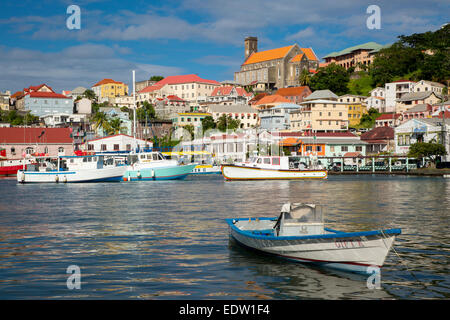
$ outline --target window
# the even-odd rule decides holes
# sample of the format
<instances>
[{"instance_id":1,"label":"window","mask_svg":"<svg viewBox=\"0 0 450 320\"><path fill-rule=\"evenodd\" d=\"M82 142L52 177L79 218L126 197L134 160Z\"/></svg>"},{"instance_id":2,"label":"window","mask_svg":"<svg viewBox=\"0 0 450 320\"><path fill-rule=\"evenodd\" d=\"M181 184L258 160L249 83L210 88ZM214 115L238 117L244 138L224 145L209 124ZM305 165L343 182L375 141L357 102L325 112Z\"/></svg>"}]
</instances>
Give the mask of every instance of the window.
<instances>
[{"instance_id":1,"label":"window","mask_svg":"<svg viewBox=\"0 0 450 320\"><path fill-rule=\"evenodd\" d=\"M153 160L159 160L158 154L157 153L153 153L152 156L153 156Z\"/></svg>"},{"instance_id":2,"label":"window","mask_svg":"<svg viewBox=\"0 0 450 320\"><path fill-rule=\"evenodd\" d=\"M106 144L102 144L101 147L101 151L106 151L107 149L107 145Z\"/></svg>"},{"instance_id":3,"label":"window","mask_svg":"<svg viewBox=\"0 0 450 320\"><path fill-rule=\"evenodd\" d=\"M306 147L306 151L311 151L309 152L313 151L313 147L309 145L307 146Z\"/></svg>"},{"instance_id":4,"label":"window","mask_svg":"<svg viewBox=\"0 0 450 320\"><path fill-rule=\"evenodd\" d=\"M126 146L126 150L129 151L131 150L131 144L127 144Z\"/></svg>"},{"instance_id":5,"label":"window","mask_svg":"<svg viewBox=\"0 0 450 320\"><path fill-rule=\"evenodd\" d=\"M355 149L357 151L362 152L362 146L356 146Z\"/></svg>"},{"instance_id":6,"label":"window","mask_svg":"<svg viewBox=\"0 0 450 320\"><path fill-rule=\"evenodd\" d=\"M118 151L119 149L119 144L114 144L114 151Z\"/></svg>"},{"instance_id":7,"label":"window","mask_svg":"<svg viewBox=\"0 0 450 320\"><path fill-rule=\"evenodd\" d=\"M31 154L34 153L34 149L32 147L28 147L25 149L25 153L27 154Z\"/></svg>"},{"instance_id":8,"label":"window","mask_svg":"<svg viewBox=\"0 0 450 320\"><path fill-rule=\"evenodd\" d=\"M280 165L280 158L276 157L272 159L272 165Z\"/></svg>"},{"instance_id":9,"label":"window","mask_svg":"<svg viewBox=\"0 0 450 320\"><path fill-rule=\"evenodd\" d=\"M258 164L262 163L262 159L260 158L258 158L257 162Z\"/></svg>"},{"instance_id":10,"label":"window","mask_svg":"<svg viewBox=\"0 0 450 320\"><path fill-rule=\"evenodd\" d=\"M316 146L316 150L317 152L321 152L322 150L322 146Z\"/></svg>"},{"instance_id":11,"label":"window","mask_svg":"<svg viewBox=\"0 0 450 320\"><path fill-rule=\"evenodd\" d=\"M63 153L64 152L64 148L63 147L59 147L58 149L58 153Z\"/></svg>"},{"instance_id":12,"label":"window","mask_svg":"<svg viewBox=\"0 0 450 320\"><path fill-rule=\"evenodd\" d=\"M15 154L16 150L15 152L15 147L11 147L11 152L14 156Z\"/></svg>"},{"instance_id":13,"label":"window","mask_svg":"<svg viewBox=\"0 0 450 320\"><path fill-rule=\"evenodd\" d=\"M88 144L88 151L94 150L94 145L92 144Z\"/></svg>"},{"instance_id":14,"label":"window","mask_svg":"<svg viewBox=\"0 0 450 320\"><path fill-rule=\"evenodd\" d=\"M271 163L270 158L264 158L264 164L270 164Z\"/></svg>"},{"instance_id":15,"label":"window","mask_svg":"<svg viewBox=\"0 0 450 320\"><path fill-rule=\"evenodd\" d=\"M348 151L348 146L342 146L341 149L341 151L346 152Z\"/></svg>"}]
</instances>

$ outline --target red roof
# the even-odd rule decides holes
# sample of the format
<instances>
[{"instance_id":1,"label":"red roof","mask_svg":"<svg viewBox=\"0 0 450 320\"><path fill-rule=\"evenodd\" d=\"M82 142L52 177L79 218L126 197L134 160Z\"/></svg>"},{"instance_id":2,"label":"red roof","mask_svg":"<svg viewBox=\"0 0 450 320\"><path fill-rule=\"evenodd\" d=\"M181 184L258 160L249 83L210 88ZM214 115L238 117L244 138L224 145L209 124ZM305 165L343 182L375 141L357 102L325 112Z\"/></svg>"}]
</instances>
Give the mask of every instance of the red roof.
<instances>
[{"instance_id":1,"label":"red roof","mask_svg":"<svg viewBox=\"0 0 450 320\"><path fill-rule=\"evenodd\" d=\"M171 101L179 101L184 102L186 101L182 99L175 95L170 95L166 97L168 98L167 99Z\"/></svg>"},{"instance_id":2,"label":"red roof","mask_svg":"<svg viewBox=\"0 0 450 320\"><path fill-rule=\"evenodd\" d=\"M146 93L153 92L153 91L161 89L163 86L164 85L159 85L153 84L155 85L148 86L143 89L138 93Z\"/></svg>"},{"instance_id":3,"label":"red roof","mask_svg":"<svg viewBox=\"0 0 450 320\"><path fill-rule=\"evenodd\" d=\"M223 86L221 87L216 87L211 94L211 96L223 96L230 95L232 91L233 87L234 86ZM235 87L235 89L238 95L241 96L251 96L251 93L247 93L242 87Z\"/></svg>"},{"instance_id":4,"label":"red roof","mask_svg":"<svg viewBox=\"0 0 450 320\"><path fill-rule=\"evenodd\" d=\"M92 86L94 87L105 84L111 83L120 84L124 84L123 82L112 80L114 79L104 79L98 82L94 85Z\"/></svg>"},{"instance_id":5,"label":"red roof","mask_svg":"<svg viewBox=\"0 0 450 320\"><path fill-rule=\"evenodd\" d=\"M393 140L394 138L394 129L388 126L381 126L383 127L378 127L371 130L360 135L361 140L371 141L377 143L373 140Z\"/></svg>"},{"instance_id":6,"label":"red roof","mask_svg":"<svg viewBox=\"0 0 450 320\"><path fill-rule=\"evenodd\" d=\"M33 98L53 98L68 99L72 99L64 95L52 92L31 92L27 94Z\"/></svg>"},{"instance_id":7,"label":"red roof","mask_svg":"<svg viewBox=\"0 0 450 320\"><path fill-rule=\"evenodd\" d=\"M357 157L361 156L361 153L359 152L348 152L344 154L344 157Z\"/></svg>"},{"instance_id":8,"label":"red roof","mask_svg":"<svg viewBox=\"0 0 450 320\"><path fill-rule=\"evenodd\" d=\"M4 128L0 128L0 144L35 144L40 143L47 144L72 144L73 140L70 136L70 128L51 128L37 127L33 128L15 127L8 127ZM41 138L37 137L41 136Z\"/></svg>"},{"instance_id":9,"label":"red roof","mask_svg":"<svg viewBox=\"0 0 450 320\"><path fill-rule=\"evenodd\" d=\"M306 91L308 91L310 94L311 92L308 86L297 86L299 87L294 87L282 88L278 89L275 94L283 96L295 96L300 95Z\"/></svg>"},{"instance_id":10,"label":"red roof","mask_svg":"<svg viewBox=\"0 0 450 320\"><path fill-rule=\"evenodd\" d=\"M199 83L197 82L204 83L208 83L218 85L220 85L220 83L214 80L209 80L200 78L198 75L194 74L188 74L190 75L170 76L169 76L161 80L154 85L158 85L174 84L195 83Z\"/></svg>"},{"instance_id":11,"label":"red roof","mask_svg":"<svg viewBox=\"0 0 450 320\"><path fill-rule=\"evenodd\" d=\"M393 113L386 113L381 115L375 120L392 120L393 118ZM399 118L400 116L400 114L395 114L395 119Z\"/></svg>"}]
</instances>

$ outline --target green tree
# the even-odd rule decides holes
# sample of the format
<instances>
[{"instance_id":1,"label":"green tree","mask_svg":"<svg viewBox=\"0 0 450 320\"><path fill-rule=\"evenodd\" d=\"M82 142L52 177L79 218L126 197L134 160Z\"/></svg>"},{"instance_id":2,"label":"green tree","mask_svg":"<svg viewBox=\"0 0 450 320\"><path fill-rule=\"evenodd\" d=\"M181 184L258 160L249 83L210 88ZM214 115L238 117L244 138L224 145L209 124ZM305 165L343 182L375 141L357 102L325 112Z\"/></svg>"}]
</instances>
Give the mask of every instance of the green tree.
<instances>
[{"instance_id":1,"label":"green tree","mask_svg":"<svg viewBox=\"0 0 450 320\"><path fill-rule=\"evenodd\" d=\"M188 124L190 125L186 125L182 127L189 132L191 136L191 140L192 139L194 138L195 128L192 124Z\"/></svg>"},{"instance_id":2,"label":"green tree","mask_svg":"<svg viewBox=\"0 0 450 320\"><path fill-rule=\"evenodd\" d=\"M306 69L303 69L299 77L299 84L302 86L309 86L311 81L311 76L310 72Z\"/></svg>"},{"instance_id":3,"label":"green tree","mask_svg":"<svg viewBox=\"0 0 450 320\"><path fill-rule=\"evenodd\" d=\"M224 114L223 114L218 118L217 122L217 126L216 126L220 131L225 132L228 130L234 130L240 127L240 120L238 119L233 119L230 115Z\"/></svg>"},{"instance_id":4,"label":"green tree","mask_svg":"<svg viewBox=\"0 0 450 320\"><path fill-rule=\"evenodd\" d=\"M215 122L213 117L211 116L207 116L201 120L202 126L202 131L203 133L210 129L215 129L216 127L216 122Z\"/></svg>"},{"instance_id":5,"label":"green tree","mask_svg":"<svg viewBox=\"0 0 450 320\"><path fill-rule=\"evenodd\" d=\"M374 127L376 118L377 118L381 115L378 111L378 110L374 108L370 108L367 114L364 114L362 115L360 120L359 127L364 128L370 128Z\"/></svg>"},{"instance_id":6,"label":"green tree","mask_svg":"<svg viewBox=\"0 0 450 320\"><path fill-rule=\"evenodd\" d=\"M313 90L321 90L328 89L337 94L338 95L342 95L348 93L349 90L347 86L350 80L350 76L345 68L334 63L332 63L323 68L319 68L317 73L311 77L310 86Z\"/></svg>"},{"instance_id":7,"label":"green tree","mask_svg":"<svg viewBox=\"0 0 450 320\"><path fill-rule=\"evenodd\" d=\"M83 94L84 97L92 101L96 101L97 99L97 97L93 90L89 89L87 89Z\"/></svg>"},{"instance_id":8,"label":"green tree","mask_svg":"<svg viewBox=\"0 0 450 320\"><path fill-rule=\"evenodd\" d=\"M420 159L425 158L429 158L435 166L437 157L441 156L446 155L446 151L444 146L442 144L430 142L429 143L423 142L419 142L411 145L409 149L408 156L409 157Z\"/></svg>"},{"instance_id":9,"label":"green tree","mask_svg":"<svg viewBox=\"0 0 450 320\"><path fill-rule=\"evenodd\" d=\"M121 131L126 130L126 127L122 126L122 120L119 118L113 118L108 121L108 127L107 125L108 130L108 134L112 135L115 134L119 134Z\"/></svg>"},{"instance_id":10,"label":"green tree","mask_svg":"<svg viewBox=\"0 0 450 320\"><path fill-rule=\"evenodd\" d=\"M104 112L98 112L93 115L92 119L94 123L94 126L95 130L101 128L103 129L103 133L107 133L110 132L110 124L106 113Z\"/></svg>"},{"instance_id":11,"label":"green tree","mask_svg":"<svg viewBox=\"0 0 450 320\"><path fill-rule=\"evenodd\" d=\"M157 76L153 75L155 76L151 76L149 80L152 81L159 81L164 79L164 77L162 76Z\"/></svg>"}]
</instances>

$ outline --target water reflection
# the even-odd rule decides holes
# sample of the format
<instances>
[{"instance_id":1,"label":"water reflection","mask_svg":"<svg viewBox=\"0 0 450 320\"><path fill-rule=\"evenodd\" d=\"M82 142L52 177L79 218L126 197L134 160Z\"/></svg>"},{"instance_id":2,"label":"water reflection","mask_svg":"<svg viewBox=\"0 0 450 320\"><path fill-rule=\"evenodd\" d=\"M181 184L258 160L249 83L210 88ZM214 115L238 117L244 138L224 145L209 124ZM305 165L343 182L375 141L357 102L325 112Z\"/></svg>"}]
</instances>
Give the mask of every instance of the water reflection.
<instances>
[{"instance_id":1,"label":"water reflection","mask_svg":"<svg viewBox=\"0 0 450 320\"><path fill-rule=\"evenodd\" d=\"M379 176L349 177L332 176L326 181L241 181L225 182L221 176L198 179L194 176L180 182L99 184L19 185L13 179L0 181L0 267L0 297L5 299L42 298L176 299L298 299L306 298L345 299L448 298L450 290L448 267L450 248L448 214L450 210L450 180L430 178L392 177ZM327 223L333 228L348 231L355 231L394 227L403 228L395 247L400 257L391 252L382 271L382 290L368 290L365 277L292 263L256 254L230 244L224 218L278 215L281 205L286 201L320 203L325 206ZM76 292L65 289L66 267L72 264L78 264L82 271L82 291Z\"/></svg>"}]
</instances>

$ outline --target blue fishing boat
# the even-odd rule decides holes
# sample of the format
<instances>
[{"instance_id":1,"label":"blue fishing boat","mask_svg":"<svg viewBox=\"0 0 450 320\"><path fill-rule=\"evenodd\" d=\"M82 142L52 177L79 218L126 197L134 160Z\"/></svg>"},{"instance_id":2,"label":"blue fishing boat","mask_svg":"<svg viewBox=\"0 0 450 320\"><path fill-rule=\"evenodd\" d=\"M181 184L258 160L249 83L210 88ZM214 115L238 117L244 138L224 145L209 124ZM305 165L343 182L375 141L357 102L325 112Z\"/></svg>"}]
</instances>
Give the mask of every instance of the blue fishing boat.
<instances>
[{"instance_id":1,"label":"blue fishing boat","mask_svg":"<svg viewBox=\"0 0 450 320\"><path fill-rule=\"evenodd\" d=\"M248 248L290 260L303 263L312 263L327 267L348 271L367 274L371 268L381 268L392 246L396 236L401 235L401 229L392 229L355 232L343 232L324 227L321 207L313 204L288 203L283 206L280 216L271 218L244 218L226 219L229 226L230 236L240 244Z\"/></svg>"}]
</instances>

